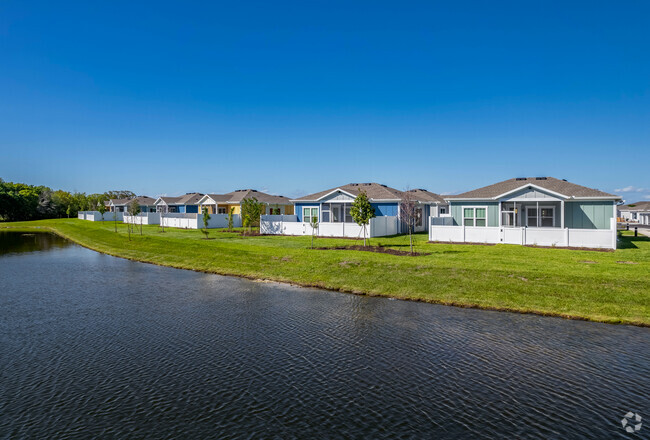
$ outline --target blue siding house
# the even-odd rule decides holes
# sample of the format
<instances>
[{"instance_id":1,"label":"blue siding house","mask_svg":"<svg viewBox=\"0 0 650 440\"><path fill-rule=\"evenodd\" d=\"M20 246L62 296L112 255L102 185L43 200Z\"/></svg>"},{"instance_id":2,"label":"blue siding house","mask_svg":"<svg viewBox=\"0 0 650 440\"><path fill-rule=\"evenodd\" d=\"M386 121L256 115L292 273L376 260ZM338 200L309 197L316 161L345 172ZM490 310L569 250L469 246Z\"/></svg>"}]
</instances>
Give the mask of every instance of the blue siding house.
<instances>
[{"instance_id":1,"label":"blue siding house","mask_svg":"<svg viewBox=\"0 0 650 440\"><path fill-rule=\"evenodd\" d=\"M160 197L155 201L156 211L164 213L198 213L198 202L203 196L203 194L197 193L189 193L178 197Z\"/></svg>"},{"instance_id":2,"label":"blue siding house","mask_svg":"<svg viewBox=\"0 0 650 440\"><path fill-rule=\"evenodd\" d=\"M299 222L309 222L309 217L316 217L319 223L353 223L350 213L352 203L361 190L365 192L369 199L377 217L399 217L399 206L404 194L402 191L377 183L351 183L339 187L333 188L292 200L295 207L295 213ZM443 214L447 212L447 204L440 195L423 190L412 190L412 199L417 202L419 215L415 227L415 231L423 231L427 229L429 215L439 216L441 210ZM398 231L405 232L406 228L404 224L399 223Z\"/></svg>"}]
</instances>

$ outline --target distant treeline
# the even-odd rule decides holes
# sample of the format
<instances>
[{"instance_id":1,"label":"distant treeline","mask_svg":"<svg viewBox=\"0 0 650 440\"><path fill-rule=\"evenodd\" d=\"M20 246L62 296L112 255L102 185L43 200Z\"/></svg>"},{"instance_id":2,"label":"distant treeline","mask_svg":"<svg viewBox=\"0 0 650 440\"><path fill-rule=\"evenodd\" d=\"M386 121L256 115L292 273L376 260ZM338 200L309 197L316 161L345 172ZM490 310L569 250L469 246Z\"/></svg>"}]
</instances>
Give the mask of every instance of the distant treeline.
<instances>
[{"instance_id":1,"label":"distant treeline","mask_svg":"<svg viewBox=\"0 0 650 440\"><path fill-rule=\"evenodd\" d=\"M78 211L95 210L107 200L115 198L127 198L136 197L132 191L110 191L100 194L72 193L61 190L53 191L50 187L29 185L20 183L6 182L0 178L0 220L9 221L21 221L51 218L76 217Z\"/></svg>"}]
</instances>

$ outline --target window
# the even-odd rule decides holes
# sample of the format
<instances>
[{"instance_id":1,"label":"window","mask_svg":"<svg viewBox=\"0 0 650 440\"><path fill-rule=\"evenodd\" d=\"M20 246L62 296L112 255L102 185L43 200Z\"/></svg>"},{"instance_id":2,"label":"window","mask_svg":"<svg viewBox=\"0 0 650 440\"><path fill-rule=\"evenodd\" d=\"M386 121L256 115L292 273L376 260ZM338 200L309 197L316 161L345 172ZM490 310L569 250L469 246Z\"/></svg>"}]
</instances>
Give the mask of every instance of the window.
<instances>
[{"instance_id":1,"label":"window","mask_svg":"<svg viewBox=\"0 0 650 440\"><path fill-rule=\"evenodd\" d=\"M423 211L422 213L423 208L419 207L421 208L417 208L415 213L416 215L415 222L415 226L417 227L421 227L422 225L423 215Z\"/></svg>"},{"instance_id":2,"label":"window","mask_svg":"<svg viewBox=\"0 0 650 440\"><path fill-rule=\"evenodd\" d=\"M310 223L313 221L318 221L318 208L312 208L306 207L304 208L303 209L303 222L306 223Z\"/></svg>"},{"instance_id":3,"label":"window","mask_svg":"<svg viewBox=\"0 0 650 440\"><path fill-rule=\"evenodd\" d=\"M528 208L527 209L527 226L530 227L537 227L537 209L535 208L530 207Z\"/></svg>"},{"instance_id":4,"label":"window","mask_svg":"<svg viewBox=\"0 0 650 440\"><path fill-rule=\"evenodd\" d=\"M464 207L463 210L463 226L470 226L483 227L487 226L487 208L483 207Z\"/></svg>"},{"instance_id":5,"label":"window","mask_svg":"<svg viewBox=\"0 0 650 440\"><path fill-rule=\"evenodd\" d=\"M544 227L553 227L554 225L554 209L552 208L540 208L541 213L540 214L541 222L541 226Z\"/></svg>"},{"instance_id":6,"label":"window","mask_svg":"<svg viewBox=\"0 0 650 440\"><path fill-rule=\"evenodd\" d=\"M439 210L439 214L446 214L446 208L440 208Z\"/></svg>"},{"instance_id":7,"label":"window","mask_svg":"<svg viewBox=\"0 0 650 440\"><path fill-rule=\"evenodd\" d=\"M527 207L526 211L527 223L527 227L555 227L554 211L554 207L540 207L538 212L537 207Z\"/></svg>"},{"instance_id":8,"label":"window","mask_svg":"<svg viewBox=\"0 0 650 440\"><path fill-rule=\"evenodd\" d=\"M227 208L225 207L218 207L217 210L218 212L216 213L221 214L227 214Z\"/></svg>"},{"instance_id":9,"label":"window","mask_svg":"<svg viewBox=\"0 0 650 440\"><path fill-rule=\"evenodd\" d=\"M269 210L271 215L281 215L281 209L279 208L270 208Z\"/></svg>"},{"instance_id":10,"label":"window","mask_svg":"<svg viewBox=\"0 0 650 440\"><path fill-rule=\"evenodd\" d=\"M322 207L322 222L330 222L330 205L329 203L325 203L321 205Z\"/></svg>"},{"instance_id":11,"label":"window","mask_svg":"<svg viewBox=\"0 0 650 440\"><path fill-rule=\"evenodd\" d=\"M516 211L514 203L504 202L501 209L502 209L501 213L502 219L502 226L509 227L516 226L516 215L517 211Z\"/></svg>"},{"instance_id":12,"label":"window","mask_svg":"<svg viewBox=\"0 0 650 440\"><path fill-rule=\"evenodd\" d=\"M345 212L345 222L348 223L352 223L353 221L351 214L351 206L345 206L344 210Z\"/></svg>"},{"instance_id":13,"label":"window","mask_svg":"<svg viewBox=\"0 0 650 440\"><path fill-rule=\"evenodd\" d=\"M337 205L332 205L331 209L332 215L332 222L341 222L341 207Z\"/></svg>"}]
</instances>

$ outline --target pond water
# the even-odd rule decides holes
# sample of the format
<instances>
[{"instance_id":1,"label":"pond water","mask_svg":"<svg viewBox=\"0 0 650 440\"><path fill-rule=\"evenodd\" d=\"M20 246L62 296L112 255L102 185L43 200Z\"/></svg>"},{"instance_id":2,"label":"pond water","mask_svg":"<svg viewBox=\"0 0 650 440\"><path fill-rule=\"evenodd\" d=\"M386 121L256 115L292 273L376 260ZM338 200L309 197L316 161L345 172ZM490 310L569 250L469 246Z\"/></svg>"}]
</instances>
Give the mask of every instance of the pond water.
<instances>
[{"instance_id":1,"label":"pond water","mask_svg":"<svg viewBox=\"0 0 650 440\"><path fill-rule=\"evenodd\" d=\"M137 263L96 253L49 234L26 235L0 232L0 438L387 438L650 438L650 329L458 308L358 296L251 281ZM649 422L633 435L625 432L620 421L629 410L646 417Z\"/></svg>"}]
</instances>

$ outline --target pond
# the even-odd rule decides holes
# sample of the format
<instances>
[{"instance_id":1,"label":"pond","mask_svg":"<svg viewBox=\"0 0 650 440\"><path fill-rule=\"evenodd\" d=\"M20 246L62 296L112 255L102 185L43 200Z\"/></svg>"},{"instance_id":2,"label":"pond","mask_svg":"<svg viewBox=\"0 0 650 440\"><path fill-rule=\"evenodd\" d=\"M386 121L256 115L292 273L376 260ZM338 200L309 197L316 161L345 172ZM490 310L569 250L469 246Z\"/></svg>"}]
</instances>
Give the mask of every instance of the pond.
<instances>
[{"instance_id":1,"label":"pond","mask_svg":"<svg viewBox=\"0 0 650 440\"><path fill-rule=\"evenodd\" d=\"M0 233L0 438L416 438L642 438L650 432L650 329L434 305L352 295L259 282L143 264L96 253L49 234ZM629 410L649 419L637 434L627 434L620 422Z\"/></svg>"}]
</instances>

